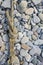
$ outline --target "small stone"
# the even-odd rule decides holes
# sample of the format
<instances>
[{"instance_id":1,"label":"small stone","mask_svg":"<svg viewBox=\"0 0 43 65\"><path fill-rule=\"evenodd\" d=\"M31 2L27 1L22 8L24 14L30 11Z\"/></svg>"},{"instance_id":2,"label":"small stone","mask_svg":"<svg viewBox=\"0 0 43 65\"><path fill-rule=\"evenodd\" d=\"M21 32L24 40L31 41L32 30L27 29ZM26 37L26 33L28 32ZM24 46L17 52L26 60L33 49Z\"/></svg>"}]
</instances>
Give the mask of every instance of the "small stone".
<instances>
[{"instance_id":1,"label":"small stone","mask_svg":"<svg viewBox=\"0 0 43 65\"><path fill-rule=\"evenodd\" d=\"M28 27L29 27L27 23L23 25L26 27L24 28L28 29Z\"/></svg>"},{"instance_id":2,"label":"small stone","mask_svg":"<svg viewBox=\"0 0 43 65\"><path fill-rule=\"evenodd\" d=\"M2 26L0 23L0 28L1 30Z\"/></svg>"},{"instance_id":3,"label":"small stone","mask_svg":"<svg viewBox=\"0 0 43 65\"><path fill-rule=\"evenodd\" d=\"M43 56L43 51L42 53L42 58Z\"/></svg>"},{"instance_id":4,"label":"small stone","mask_svg":"<svg viewBox=\"0 0 43 65\"><path fill-rule=\"evenodd\" d=\"M35 13L33 16L34 23L36 23L36 24L40 22L40 18L38 16L37 17Z\"/></svg>"},{"instance_id":5,"label":"small stone","mask_svg":"<svg viewBox=\"0 0 43 65\"><path fill-rule=\"evenodd\" d=\"M29 65L35 65L33 63L29 63Z\"/></svg>"},{"instance_id":6,"label":"small stone","mask_svg":"<svg viewBox=\"0 0 43 65\"><path fill-rule=\"evenodd\" d=\"M25 58L27 62L29 62L31 58L31 55L30 54L26 54Z\"/></svg>"},{"instance_id":7,"label":"small stone","mask_svg":"<svg viewBox=\"0 0 43 65\"><path fill-rule=\"evenodd\" d=\"M32 0L35 5L39 4L40 2L41 4L41 0Z\"/></svg>"},{"instance_id":8,"label":"small stone","mask_svg":"<svg viewBox=\"0 0 43 65\"><path fill-rule=\"evenodd\" d=\"M21 32L18 33L20 40L23 36L23 33Z\"/></svg>"},{"instance_id":9,"label":"small stone","mask_svg":"<svg viewBox=\"0 0 43 65\"><path fill-rule=\"evenodd\" d=\"M38 46L34 46L34 48L30 50L29 54L30 52L30 55L38 54L39 56L41 52L41 50Z\"/></svg>"},{"instance_id":10,"label":"small stone","mask_svg":"<svg viewBox=\"0 0 43 65\"><path fill-rule=\"evenodd\" d=\"M35 25L32 30L32 31L36 32L34 31L37 31L38 27L38 25Z\"/></svg>"},{"instance_id":11,"label":"small stone","mask_svg":"<svg viewBox=\"0 0 43 65\"><path fill-rule=\"evenodd\" d=\"M24 21L28 21L30 18L30 16L28 15L22 14L22 16L21 16L23 20Z\"/></svg>"},{"instance_id":12,"label":"small stone","mask_svg":"<svg viewBox=\"0 0 43 65\"><path fill-rule=\"evenodd\" d=\"M32 37L33 40L37 40L37 36L33 34Z\"/></svg>"},{"instance_id":13,"label":"small stone","mask_svg":"<svg viewBox=\"0 0 43 65\"><path fill-rule=\"evenodd\" d=\"M26 50L30 50L32 48L28 46L29 45L23 44L22 43L21 47Z\"/></svg>"},{"instance_id":14,"label":"small stone","mask_svg":"<svg viewBox=\"0 0 43 65\"><path fill-rule=\"evenodd\" d=\"M40 45L43 44L43 40L39 39L37 40L36 40L34 44L36 45Z\"/></svg>"},{"instance_id":15,"label":"small stone","mask_svg":"<svg viewBox=\"0 0 43 65\"><path fill-rule=\"evenodd\" d=\"M29 15L33 14L34 10L33 8L30 8L26 9L25 13L28 15Z\"/></svg>"},{"instance_id":16,"label":"small stone","mask_svg":"<svg viewBox=\"0 0 43 65\"><path fill-rule=\"evenodd\" d=\"M34 19L31 19L31 23L34 27L36 25L33 20Z\"/></svg>"},{"instance_id":17,"label":"small stone","mask_svg":"<svg viewBox=\"0 0 43 65\"><path fill-rule=\"evenodd\" d=\"M21 45L18 43L14 46L18 49L16 50L20 50L21 49Z\"/></svg>"},{"instance_id":18,"label":"small stone","mask_svg":"<svg viewBox=\"0 0 43 65\"><path fill-rule=\"evenodd\" d=\"M27 53L27 51L23 49L20 50L20 55L23 56L25 56Z\"/></svg>"},{"instance_id":19,"label":"small stone","mask_svg":"<svg viewBox=\"0 0 43 65\"><path fill-rule=\"evenodd\" d=\"M8 35L6 34L3 35L3 40L4 42L8 42Z\"/></svg>"},{"instance_id":20,"label":"small stone","mask_svg":"<svg viewBox=\"0 0 43 65\"><path fill-rule=\"evenodd\" d=\"M34 10L37 15L38 12L36 8L35 6L34 9Z\"/></svg>"},{"instance_id":21,"label":"small stone","mask_svg":"<svg viewBox=\"0 0 43 65\"><path fill-rule=\"evenodd\" d=\"M24 65L28 65L28 62L25 61L23 64Z\"/></svg>"},{"instance_id":22,"label":"small stone","mask_svg":"<svg viewBox=\"0 0 43 65\"><path fill-rule=\"evenodd\" d=\"M42 21L43 21L43 13L39 13L39 16Z\"/></svg>"},{"instance_id":23,"label":"small stone","mask_svg":"<svg viewBox=\"0 0 43 65\"><path fill-rule=\"evenodd\" d=\"M10 4L10 0L6 0L2 3L1 7L2 6L5 8L11 8Z\"/></svg>"},{"instance_id":24,"label":"small stone","mask_svg":"<svg viewBox=\"0 0 43 65\"><path fill-rule=\"evenodd\" d=\"M21 43L27 43L29 40L29 38L25 36L24 36L21 41Z\"/></svg>"},{"instance_id":25,"label":"small stone","mask_svg":"<svg viewBox=\"0 0 43 65\"><path fill-rule=\"evenodd\" d=\"M17 7L20 12L24 12L26 9L27 5L27 1L21 1L21 3L17 6L19 7Z\"/></svg>"}]
</instances>

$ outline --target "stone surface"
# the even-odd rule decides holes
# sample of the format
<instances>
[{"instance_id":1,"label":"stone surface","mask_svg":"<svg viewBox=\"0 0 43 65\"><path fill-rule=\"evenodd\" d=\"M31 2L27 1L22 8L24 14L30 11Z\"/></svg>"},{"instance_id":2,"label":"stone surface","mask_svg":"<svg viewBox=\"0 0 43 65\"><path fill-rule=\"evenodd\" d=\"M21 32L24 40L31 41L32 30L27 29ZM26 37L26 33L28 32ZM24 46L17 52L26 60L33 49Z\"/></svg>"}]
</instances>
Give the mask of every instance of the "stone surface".
<instances>
[{"instance_id":1,"label":"stone surface","mask_svg":"<svg viewBox=\"0 0 43 65\"><path fill-rule=\"evenodd\" d=\"M36 54L40 55L41 51L41 50L38 46L34 46L34 48L30 50L29 54L30 53L32 55Z\"/></svg>"},{"instance_id":2,"label":"stone surface","mask_svg":"<svg viewBox=\"0 0 43 65\"><path fill-rule=\"evenodd\" d=\"M23 49L20 50L20 55L23 56L27 55L27 51Z\"/></svg>"},{"instance_id":3,"label":"stone surface","mask_svg":"<svg viewBox=\"0 0 43 65\"><path fill-rule=\"evenodd\" d=\"M39 16L42 21L43 21L43 13L39 13Z\"/></svg>"},{"instance_id":4,"label":"stone surface","mask_svg":"<svg viewBox=\"0 0 43 65\"><path fill-rule=\"evenodd\" d=\"M43 44L43 40L39 39L37 40L36 40L34 44L36 45L40 45Z\"/></svg>"},{"instance_id":5,"label":"stone surface","mask_svg":"<svg viewBox=\"0 0 43 65\"><path fill-rule=\"evenodd\" d=\"M26 9L25 13L28 15L29 15L33 14L34 10L33 8L30 8Z\"/></svg>"},{"instance_id":6,"label":"stone surface","mask_svg":"<svg viewBox=\"0 0 43 65\"><path fill-rule=\"evenodd\" d=\"M32 0L35 5L39 4L41 1L42 0Z\"/></svg>"},{"instance_id":7,"label":"stone surface","mask_svg":"<svg viewBox=\"0 0 43 65\"><path fill-rule=\"evenodd\" d=\"M20 12L24 12L26 9L27 5L27 1L20 1L22 2L18 5L18 9Z\"/></svg>"},{"instance_id":8,"label":"stone surface","mask_svg":"<svg viewBox=\"0 0 43 65\"><path fill-rule=\"evenodd\" d=\"M31 58L30 54L26 54L25 58L27 62L29 62Z\"/></svg>"},{"instance_id":9,"label":"stone surface","mask_svg":"<svg viewBox=\"0 0 43 65\"><path fill-rule=\"evenodd\" d=\"M26 50L30 50L32 48L28 46L29 45L23 44L22 43L21 47Z\"/></svg>"},{"instance_id":10,"label":"stone surface","mask_svg":"<svg viewBox=\"0 0 43 65\"><path fill-rule=\"evenodd\" d=\"M29 65L35 65L33 63L29 63Z\"/></svg>"},{"instance_id":11,"label":"stone surface","mask_svg":"<svg viewBox=\"0 0 43 65\"><path fill-rule=\"evenodd\" d=\"M37 17L35 13L33 16L33 19L34 23L39 23L40 22L40 18L38 16Z\"/></svg>"},{"instance_id":12,"label":"stone surface","mask_svg":"<svg viewBox=\"0 0 43 65\"><path fill-rule=\"evenodd\" d=\"M10 0L7 0L3 2L1 6L3 6L5 8L11 8L10 5Z\"/></svg>"},{"instance_id":13,"label":"stone surface","mask_svg":"<svg viewBox=\"0 0 43 65\"><path fill-rule=\"evenodd\" d=\"M25 37L22 38L21 43L27 43L29 40L29 38L25 36Z\"/></svg>"}]
</instances>

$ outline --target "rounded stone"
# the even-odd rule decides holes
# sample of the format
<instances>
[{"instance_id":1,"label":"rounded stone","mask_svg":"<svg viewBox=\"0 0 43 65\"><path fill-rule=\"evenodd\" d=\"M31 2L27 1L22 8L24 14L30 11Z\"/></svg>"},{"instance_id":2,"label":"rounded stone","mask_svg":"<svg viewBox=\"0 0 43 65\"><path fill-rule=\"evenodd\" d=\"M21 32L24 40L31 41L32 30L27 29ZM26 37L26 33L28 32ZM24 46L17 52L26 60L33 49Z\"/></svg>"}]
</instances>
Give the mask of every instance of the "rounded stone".
<instances>
[{"instance_id":1,"label":"rounded stone","mask_svg":"<svg viewBox=\"0 0 43 65\"><path fill-rule=\"evenodd\" d=\"M18 9L20 12L24 12L26 9L27 5L27 1L20 1L22 2L18 5Z\"/></svg>"},{"instance_id":2,"label":"rounded stone","mask_svg":"<svg viewBox=\"0 0 43 65\"><path fill-rule=\"evenodd\" d=\"M25 56L26 61L29 62L31 58L31 55L27 53Z\"/></svg>"},{"instance_id":3,"label":"rounded stone","mask_svg":"<svg viewBox=\"0 0 43 65\"><path fill-rule=\"evenodd\" d=\"M30 8L26 9L25 13L28 15L29 15L33 14L34 10L33 8Z\"/></svg>"},{"instance_id":4,"label":"rounded stone","mask_svg":"<svg viewBox=\"0 0 43 65\"><path fill-rule=\"evenodd\" d=\"M20 55L25 57L26 54L27 56L27 51L23 49L20 50Z\"/></svg>"},{"instance_id":5,"label":"rounded stone","mask_svg":"<svg viewBox=\"0 0 43 65\"><path fill-rule=\"evenodd\" d=\"M4 42L8 42L8 35L6 34L4 34L3 37L2 37Z\"/></svg>"},{"instance_id":6,"label":"rounded stone","mask_svg":"<svg viewBox=\"0 0 43 65\"><path fill-rule=\"evenodd\" d=\"M29 63L29 65L35 65L33 63Z\"/></svg>"},{"instance_id":7,"label":"rounded stone","mask_svg":"<svg viewBox=\"0 0 43 65\"><path fill-rule=\"evenodd\" d=\"M42 21L43 21L43 13L39 13L39 16Z\"/></svg>"},{"instance_id":8,"label":"rounded stone","mask_svg":"<svg viewBox=\"0 0 43 65\"><path fill-rule=\"evenodd\" d=\"M0 28L1 30L2 26L0 23Z\"/></svg>"},{"instance_id":9,"label":"rounded stone","mask_svg":"<svg viewBox=\"0 0 43 65\"><path fill-rule=\"evenodd\" d=\"M27 43L29 40L29 38L25 36L25 37L22 38L21 43Z\"/></svg>"},{"instance_id":10,"label":"rounded stone","mask_svg":"<svg viewBox=\"0 0 43 65\"><path fill-rule=\"evenodd\" d=\"M18 49L16 50L20 50L21 49L21 45L18 43L14 46Z\"/></svg>"},{"instance_id":11,"label":"rounded stone","mask_svg":"<svg viewBox=\"0 0 43 65\"><path fill-rule=\"evenodd\" d=\"M39 4L40 2L41 4L41 0L32 0L35 5Z\"/></svg>"}]
</instances>

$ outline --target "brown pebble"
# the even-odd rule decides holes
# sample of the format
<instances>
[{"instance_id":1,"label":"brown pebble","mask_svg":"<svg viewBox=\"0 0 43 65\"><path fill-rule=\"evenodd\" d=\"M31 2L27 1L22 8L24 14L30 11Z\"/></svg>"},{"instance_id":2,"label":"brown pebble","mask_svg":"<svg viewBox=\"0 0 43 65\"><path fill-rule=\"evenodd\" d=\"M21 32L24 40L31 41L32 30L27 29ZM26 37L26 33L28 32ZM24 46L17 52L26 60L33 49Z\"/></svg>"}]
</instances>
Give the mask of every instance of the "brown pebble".
<instances>
[{"instance_id":1,"label":"brown pebble","mask_svg":"<svg viewBox=\"0 0 43 65\"><path fill-rule=\"evenodd\" d=\"M21 47L26 50L30 50L31 49L28 45L24 44L22 44Z\"/></svg>"}]
</instances>

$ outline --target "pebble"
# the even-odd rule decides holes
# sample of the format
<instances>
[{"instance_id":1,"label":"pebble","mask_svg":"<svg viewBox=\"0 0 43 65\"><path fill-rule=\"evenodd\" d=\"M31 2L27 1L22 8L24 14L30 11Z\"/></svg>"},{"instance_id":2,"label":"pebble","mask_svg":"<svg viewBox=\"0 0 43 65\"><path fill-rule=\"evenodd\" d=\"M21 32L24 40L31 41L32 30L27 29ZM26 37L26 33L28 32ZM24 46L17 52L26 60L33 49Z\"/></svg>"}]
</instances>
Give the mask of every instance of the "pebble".
<instances>
[{"instance_id":1,"label":"pebble","mask_svg":"<svg viewBox=\"0 0 43 65\"><path fill-rule=\"evenodd\" d=\"M26 61L22 64L24 65L28 65L28 63Z\"/></svg>"},{"instance_id":2,"label":"pebble","mask_svg":"<svg viewBox=\"0 0 43 65\"><path fill-rule=\"evenodd\" d=\"M39 16L42 21L43 21L43 13L39 13Z\"/></svg>"},{"instance_id":3,"label":"pebble","mask_svg":"<svg viewBox=\"0 0 43 65\"><path fill-rule=\"evenodd\" d=\"M29 65L35 65L33 63L29 63Z\"/></svg>"},{"instance_id":4,"label":"pebble","mask_svg":"<svg viewBox=\"0 0 43 65\"><path fill-rule=\"evenodd\" d=\"M25 57L26 54L27 56L27 51L23 49L20 50L20 55Z\"/></svg>"},{"instance_id":5,"label":"pebble","mask_svg":"<svg viewBox=\"0 0 43 65\"><path fill-rule=\"evenodd\" d=\"M33 34L32 37L33 40L37 40L37 36Z\"/></svg>"},{"instance_id":6,"label":"pebble","mask_svg":"<svg viewBox=\"0 0 43 65\"><path fill-rule=\"evenodd\" d=\"M42 53L42 58L43 56L43 51Z\"/></svg>"},{"instance_id":7,"label":"pebble","mask_svg":"<svg viewBox=\"0 0 43 65\"><path fill-rule=\"evenodd\" d=\"M40 18L38 16L37 17L35 13L33 16L34 23L36 23L36 24L40 22Z\"/></svg>"},{"instance_id":8,"label":"pebble","mask_svg":"<svg viewBox=\"0 0 43 65\"><path fill-rule=\"evenodd\" d=\"M38 27L39 29L38 25L35 25L35 27L34 25L32 30L33 32L37 31Z\"/></svg>"},{"instance_id":9,"label":"pebble","mask_svg":"<svg viewBox=\"0 0 43 65\"><path fill-rule=\"evenodd\" d=\"M30 54L26 54L25 58L27 62L29 62L31 58L31 55Z\"/></svg>"},{"instance_id":10,"label":"pebble","mask_svg":"<svg viewBox=\"0 0 43 65\"><path fill-rule=\"evenodd\" d=\"M40 45L43 44L43 40L39 39L37 39L34 44L36 45Z\"/></svg>"},{"instance_id":11,"label":"pebble","mask_svg":"<svg viewBox=\"0 0 43 65\"><path fill-rule=\"evenodd\" d=\"M26 9L27 5L27 1L21 1L21 2L18 6L18 8L20 12L24 12Z\"/></svg>"},{"instance_id":12,"label":"pebble","mask_svg":"<svg viewBox=\"0 0 43 65\"><path fill-rule=\"evenodd\" d=\"M4 34L3 36L3 40L4 42L8 42L8 38L7 34Z\"/></svg>"},{"instance_id":13,"label":"pebble","mask_svg":"<svg viewBox=\"0 0 43 65\"><path fill-rule=\"evenodd\" d=\"M5 8L11 8L10 5L10 0L6 0L2 3L1 7L2 6Z\"/></svg>"},{"instance_id":14,"label":"pebble","mask_svg":"<svg viewBox=\"0 0 43 65\"><path fill-rule=\"evenodd\" d=\"M29 15L33 14L34 10L33 8L30 8L26 9L25 13L28 15Z\"/></svg>"},{"instance_id":15,"label":"pebble","mask_svg":"<svg viewBox=\"0 0 43 65\"><path fill-rule=\"evenodd\" d=\"M18 49L16 50L20 50L21 49L21 45L18 43L14 46Z\"/></svg>"},{"instance_id":16,"label":"pebble","mask_svg":"<svg viewBox=\"0 0 43 65\"><path fill-rule=\"evenodd\" d=\"M34 46L34 48L30 50L29 54L30 53L32 55L36 54L40 55L41 51L41 50L38 46Z\"/></svg>"},{"instance_id":17,"label":"pebble","mask_svg":"<svg viewBox=\"0 0 43 65\"><path fill-rule=\"evenodd\" d=\"M31 18L30 17L29 15L22 14L21 16L23 19L23 21L27 21Z\"/></svg>"},{"instance_id":18,"label":"pebble","mask_svg":"<svg viewBox=\"0 0 43 65\"><path fill-rule=\"evenodd\" d=\"M42 0L32 0L35 5L39 4L41 1Z\"/></svg>"},{"instance_id":19,"label":"pebble","mask_svg":"<svg viewBox=\"0 0 43 65\"><path fill-rule=\"evenodd\" d=\"M29 38L25 36L24 36L21 41L21 43L27 43L29 40Z\"/></svg>"},{"instance_id":20,"label":"pebble","mask_svg":"<svg viewBox=\"0 0 43 65\"><path fill-rule=\"evenodd\" d=\"M0 28L1 30L2 26L0 23Z\"/></svg>"},{"instance_id":21,"label":"pebble","mask_svg":"<svg viewBox=\"0 0 43 65\"><path fill-rule=\"evenodd\" d=\"M32 48L30 47L26 44L22 44L21 47L26 50L30 50Z\"/></svg>"},{"instance_id":22,"label":"pebble","mask_svg":"<svg viewBox=\"0 0 43 65\"><path fill-rule=\"evenodd\" d=\"M18 33L20 40L23 36L23 33L21 32Z\"/></svg>"}]
</instances>

